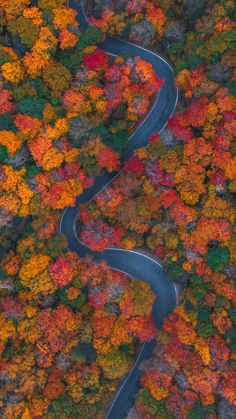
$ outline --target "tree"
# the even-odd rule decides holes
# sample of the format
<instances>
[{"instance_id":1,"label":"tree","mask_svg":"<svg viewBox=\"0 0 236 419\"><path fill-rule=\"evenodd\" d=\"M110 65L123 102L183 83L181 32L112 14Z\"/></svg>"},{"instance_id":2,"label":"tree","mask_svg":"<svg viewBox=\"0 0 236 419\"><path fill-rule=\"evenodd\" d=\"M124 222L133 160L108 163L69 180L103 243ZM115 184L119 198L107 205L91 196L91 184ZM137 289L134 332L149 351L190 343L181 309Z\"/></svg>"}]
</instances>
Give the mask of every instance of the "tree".
<instances>
[{"instance_id":1,"label":"tree","mask_svg":"<svg viewBox=\"0 0 236 419\"><path fill-rule=\"evenodd\" d=\"M83 242L93 250L101 252L105 249L115 245L115 244L119 242L120 236L120 231L111 227L105 223L101 219L96 221L90 221L84 225L81 234L81 238Z\"/></svg>"},{"instance_id":2,"label":"tree","mask_svg":"<svg viewBox=\"0 0 236 419\"><path fill-rule=\"evenodd\" d=\"M90 69L88 70L92 70L96 69L97 71L101 71L108 66L108 57L107 53L103 52L102 50L96 49L95 48L94 52L85 55L83 59L83 62L86 68Z\"/></svg>"},{"instance_id":3,"label":"tree","mask_svg":"<svg viewBox=\"0 0 236 419\"><path fill-rule=\"evenodd\" d=\"M21 144L21 140L16 134L11 131L10 131L2 130L4 131L0 131L0 143L1 145L6 147L7 149L8 153L13 154L20 148Z\"/></svg>"},{"instance_id":4,"label":"tree","mask_svg":"<svg viewBox=\"0 0 236 419\"><path fill-rule=\"evenodd\" d=\"M71 8L67 7L57 7L53 8L53 23L56 29L64 29L68 26L70 25L73 27L77 26L76 22L75 21L76 11Z\"/></svg>"},{"instance_id":5,"label":"tree","mask_svg":"<svg viewBox=\"0 0 236 419\"><path fill-rule=\"evenodd\" d=\"M75 90L69 89L71 90L66 90L63 97L63 104L67 112L75 114L75 115L80 114L78 115L85 114L91 111L91 106L88 100L85 103L85 99L84 95L79 92Z\"/></svg>"},{"instance_id":6,"label":"tree","mask_svg":"<svg viewBox=\"0 0 236 419\"><path fill-rule=\"evenodd\" d=\"M13 99L9 91L2 89L0 93L0 115L6 113L11 113L13 110L14 112L15 107L14 102L13 104L12 99Z\"/></svg>"},{"instance_id":7,"label":"tree","mask_svg":"<svg viewBox=\"0 0 236 419\"><path fill-rule=\"evenodd\" d=\"M44 108L46 104L47 103L45 99L41 98L25 97L27 98L24 98L18 102L18 109L19 114L24 114L28 115L33 118L42 119L43 113Z\"/></svg>"},{"instance_id":8,"label":"tree","mask_svg":"<svg viewBox=\"0 0 236 419\"><path fill-rule=\"evenodd\" d=\"M151 340L155 337L156 333L156 329L154 324L151 319L151 316L145 316L147 317L142 316L144 317L132 317L128 322L127 327L129 332L138 337L140 341L147 341Z\"/></svg>"},{"instance_id":9,"label":"tree","mask_svg":"<svg viewBox=\"0 0 236 419\"><path fill-rule=\"evenodd\" d=\"M208 68L207 74L210 79L217 83L222 83L226 81L231 77L232 73L231 69L224 64L218 63L217 64L211 65Z\"/></svg>"},{"instance_id":10,"label":"tree","mask_svg":"<svg viewBox=\"0 0 236 419\"><path fill-rule=\"evenodd\" d=\"M115 170L119 169L119 157L118 153L114 151L110 148L108 147L104 147L98 155L96 159L98 163L101 168L105 168L107 171L111 173L112 172Z\"/></svg>"},{"instance_id":11,"label":"tree","mask_svg":"<svg viewBox=\"0 0 236 419\"><path fill-rule=\"evenodd\" d=\"M8 81L12 83L16 83L16 84L23 80L24 76L24 69L22 65L17 61L13 62L6 62L1 66L2 74L6 81Z\"/></svg>"},{"instance_id":12,"label":"tree","mask_svg":"<svg viewBox=\"0 0 236 419\"><path fill-rule=\"evenodd\" d=\"M149 285L143 282L137 280L133 280L130 285L125 292L120 302L120 307L123 314L133 317L138 316L143 316L151 314L151 309L155 299ZM145 300L142 298L145 294Z\"/></svg>"},{"instance_id":13,"label":"tree","mask_svg":"<svg viewBox=\"0 0 236 419\"><path fill-rule=\"evenodd\" d=\"M229 259L230 254L228 248L222 248L210 248L207 253L207 262L210 267L214 270L219 271L223 269L224 265L226 265Z\"/></svg>"},{"instance_id":14,"label":"tree","mask_svg":"<svg viewBox=\"0 0 236 419\"><path fill-rule=\"evenodd\" d=\"M154 39L155 37L155 32L152 24L150 21L144 20L145 21L137 22L138 23L132 25L130 36L130 39L134 42L138 43L142 43L142 45L146 47L150 45Z\"/></svg>"},{"instance_id":15,"label":"tree","mask_svg":"<svg viewBox=\"0 0 236 419\"><path fill-rule=\"evenodd\" d=\"M72 78L70 71L64 66L61 64L54 61L49 61L43 69L42 76L45 84L51 89L52 95L54 97L59 97L66 88L68 88Z\"/></svg>"},{"instance_id":16,"label":"tree","mask_svg":"<svg viewBox=\"0 0 236 419\"><path fill-rule=\"evenodd\" d=\"M29 48L31 48L34 44L39 34L39 30L38 26L34 24L32 20L23 16L19 16L16 20L9 22L8 27L9 31L14 35L18 35L20 38L22 43L28 47Z\"/></svg>"},{"instance_id":17,"label":"tree","mask_svg":"<svg viewBox=\"0 0 236 419\"><path fill-rule=\"evenodd\" d=\"M65 256L60 256L57 261L53 264L50 265L49 268L50 275L52 278L54 282L58 287L62 287L70 283L73 277L74 273L74 269L70 259Z\"/></svg>"},{"instance_id":18,"label":"tree","mask_svg":"<svg viewBox=\"0 0 236 419\"><path fill-rule=\"evenodd\" d=\"M99 366L101 367L106 378L112 380L120 378L124 376L124 374L128 372L129 368L129 364L125 355L121 352L114 351L110 351L105 354L99 354L97 360Z\"/></svg>"},{"instance_id":19,"label":"tree","mask_svg":"<svg viewBox=\"0 0 236 419\"><path fill-rule=\"evenodd\" d=\"M200 0L197 5L193 0L188 0L186 6L185 6L186 8L184 13L186 19L193 19L197 18L201 16L204 10L205 6L205 0Z\"/></svg>"},{"instance_id":20,"label":"tree","mask_svg":"<svg viewBox=\"0 0 236 419\"><path fill-rule=\"evenodd\" d=\"M60 47L63 51L65 49L74 47L78 41L78 37L70 31L66 29L61 29L63 30L59 33L59 37L58 38L60 43Z\"/></svg>"}]
</instances>

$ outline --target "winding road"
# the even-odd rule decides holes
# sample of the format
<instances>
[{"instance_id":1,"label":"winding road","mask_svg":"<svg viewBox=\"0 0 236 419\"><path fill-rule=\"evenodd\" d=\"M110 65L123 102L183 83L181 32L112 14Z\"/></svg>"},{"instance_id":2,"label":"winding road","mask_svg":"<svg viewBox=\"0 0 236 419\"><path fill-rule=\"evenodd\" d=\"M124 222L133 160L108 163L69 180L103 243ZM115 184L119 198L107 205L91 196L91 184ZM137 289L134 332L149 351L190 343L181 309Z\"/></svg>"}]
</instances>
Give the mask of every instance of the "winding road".
<instances>
[{"instance_id":1,"label":"winding road","mask_svg":"<svg viewBox=\"0 0 236 419\"><path fill-rule=\"evenodd\" d=\"M103 253L93 252L80 241L76 233L76 221L78 214L78 204L90 201L99 192L107 186L121 172L114 172L96 178L92 187L78 196L74 207L67 207L62 216L60 224L60 232L67 237L69 249L77 253L80 258L90 255L95 261L105 260L110 267L123 272L131 277L137 278L149 283L152 290L156 296L152 311L156 326L160 329L164 317L173 310L178 302L178 294L175 284L169 280L167 274L157 259L152 255L140 250L127 250L116 248L106 249ZM138 56L152 64L159 78L165 81L157 95L150 111L127 142L121 158L122 165L132 155L135 149L147 145L150 135L163 129L174 111L178 100L178 92L174 83L174 77L172 68L163 58L151 51L123 40L115 38L109 38L98 46L110 55L117 56L126 52L130 56ZM143 360L150 358L156 343L155 339L143 344L131 370L118 389L110 405L105 419L123 419L126 415L132 404L139 385L139 378L141 374L139 367ZM70 0L69 5L77 11L77 18L82 30L88 28L88 22L84 11L79 0Z\"/></svg>"}]
</instances>

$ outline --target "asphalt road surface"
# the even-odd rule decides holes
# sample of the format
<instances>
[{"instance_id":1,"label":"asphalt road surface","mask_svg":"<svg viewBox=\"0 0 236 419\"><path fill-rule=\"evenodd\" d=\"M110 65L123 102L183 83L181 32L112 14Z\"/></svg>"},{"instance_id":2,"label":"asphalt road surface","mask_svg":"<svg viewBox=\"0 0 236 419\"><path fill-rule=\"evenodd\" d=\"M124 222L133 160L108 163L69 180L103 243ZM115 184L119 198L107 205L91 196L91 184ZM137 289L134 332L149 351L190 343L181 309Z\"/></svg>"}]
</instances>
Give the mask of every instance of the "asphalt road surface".
<instances>
[{"instance_id":1,"label":"asphalt road surface","mask_svg":"<svg viewBox=\"0 0 236 419\"><path fill-rule=\"evenodd\" d=\"M97 261L105 260L110 267L121 271L131 276L149 283L156 297L152 312L156 326L160 329L164 317L173 310L178 301L178 293L174 283L170 281L165 271L157 259L152 255L140 250L131 251L115 248L106 249L103 253L93 252L80 241L76 233L76 220L78 216L78 204L90 201L95 195L109 184L120 173L114 172L96 178L93 186L85 191L77 198L75 206L66 208L61 219L60 232L67 237L69 249L77 253L80 258L90 255ZM137 148L147 145L150 135L163 129L174 111L178 100L178 93L174 83L174 77L172 68L163 58L149 50L123 40L115 38L110 38L98 46L111 55L117 56L126 53L130 56L138 56L152 64L158 76L164 83L157 95L150 111L127 142L121 158L123 164ZM108 409L105 419L123 419L132 405L139 385L139 378L141 374L139 367L142 361L150 358L156 343L155 338L150 342L146 342L142 345L133 367L119 387ZM69 5L78 11L77 18L83 31L87 29L88 22L82 6L78 0L70 0Z\"/></svg>"}]
</instances>

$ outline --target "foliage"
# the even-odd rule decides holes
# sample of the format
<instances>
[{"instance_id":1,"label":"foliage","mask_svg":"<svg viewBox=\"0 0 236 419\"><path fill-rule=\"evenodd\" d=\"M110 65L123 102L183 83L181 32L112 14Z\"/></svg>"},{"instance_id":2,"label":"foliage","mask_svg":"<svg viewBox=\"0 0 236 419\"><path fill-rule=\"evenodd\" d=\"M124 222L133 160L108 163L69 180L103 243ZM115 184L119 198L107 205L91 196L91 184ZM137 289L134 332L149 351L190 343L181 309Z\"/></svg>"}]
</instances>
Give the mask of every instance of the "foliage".
<instances>
[{"instance_id":1,"label":"foliage","mask_svg":"<svg viewBox=\"0 0 236 419\"><path fill-rule=\"evenodd\" d=\"M161 85L153 69L149 64L137 57L108 59L108 54L100 50L96 45L102 38L100 30L92 26L86 32L80 32L75 11L65 5L64 1L54 1L50 2L38 1L31 5L29 1L19 0L14 10L5 0L1 3L4 34L0 35L1 94L0 99L0 134L1 160L9 167L8 172L12 174L11 167L15 170L14 161L23 170L18 176L25 176L26 192L35 203L39 198L42 208L49 207L53 210L63 209L67 205L74 205L75 197L92 184L94 176L105 171L111 172L119 167L120 155L130 132L134 127L139 117L145 113L149 106L151 98ZM3 188L0 199L0 207L7 223L15 215L22 217L35 213L28 200L22 209L13 193L7 193ZM80 117L86 117L91 130L85 146L83 138L83 131L78 129L74 132L72 127L80 125ZM110 123L116 113L116 121ZM20 195L25 194L21 186Z\"/></svg>"},{"instance_id":2,"label":"foliage","mask_svg":"<svg viewBox=\"0 0 236 419\"><path fill-rule=\"evenodd\" d=\"M122 248L144 247L161 258L170 276L182 286L187 286L180 305L164 322L163 331L158 332L158 342L153 359L143 363L143 374L139 391L132 417L174 417L178 418L225 417L235 411L235 401L232 396L233 371L235 359L233 336L235 329L232 318L235 271L235 213L234 208L235 178L235 146L235 101L233 85L235 78L233 49L235 45L235 23L233 19L233 2L184 1L153 2L154 11L149 1L125 3L122 12L114 8L101 10L101 18L91 18L91 22L110 35L126 33L132 40L143 43L139 36L148 18L155 29L155 35L143 37L144 46L151 45L159 52L168 53L176 72L176 82L180 91L178 110L161 134L152 136L147 147L138 149L133 157L127 162L121 175L89 204L80 208L84 225L102 222L109 229L120 231L119 241L112 244ZM127 27L114 26L114 14L118 14L120 21ZM155 17L158 13L163 26L159 28L155 27ZM156 10L159 6L163 15Z\"/></svg>"},{"instance_id":3,"label":"foliage","mask_svg":"<svg viewBox=\"0 0 236 419\"><path fill-rule=\"evenodd\" d=\"M76 255L68 251L65 238L58 235L58 225L63 208L75 205L76 197L93 184L94 176L120 169L120 156L127 140L139 120L148 110L154 94L160 90L162 84L151 65L138 57L111 57L99 49L99 43L107 36L125 36L168 57L174 67L179 94L179 105L176 113L162 132L151 137L147 147L138 149L131 159L126 162L122 174L90 203L81 207L78 231L87 246L96 251L115 246L130 249L143 246L161 259L171 278L186 288L180 306L164 320L163 331L158 331L158 344L152 359L143 363L141 385L133 412L135 417L154 418L223 418L235 416L235 344L233 340L235 328L234 289L236 254L234 196L235 190L235 46L235 7L232 1L155 0L102 2L86 1L86 7L93 6L92 27L82 32L76 20L76 12L67 6L65 0L0 0L0 230L1 234L0 253L0 344L1 418L58 417L102 417L119 382L131 367L138 341L151 340L156 334L151 314L154 296L146 284L109 269L105 264L79 260Z\"/></svg>"},{"instance_id":4,"label":"foliage","mask_svg":"<svg viewBox=\"0 0 236 419\"><path fill-rule=\"evenodd\" d=\"M156 332L151 316L153 295L148 286L144 289L141 282L109 269L105 264L96 264L79 260L76 255L67 251L66 238L58 234L58 224L64 207L75 204L76 197L92 185L96 175L119 169L120 156L131 131L148 108L154 94L160 89L161 83L151 65L138 58L111 58L96 45L104 38L102 32L95 27L80 32L75 11L67 6L65 0L18 0L11 2L0 0L0 163L0 231L1 235L0 290L0 378L1 384L0 415L7 418L54 417L79 417L82 411L85 417L102 417L118 383L130 368L139 341L151 340ZM94 242L94 247L100 248L112 242L108 231L106 236ZM143 307L139 296L143 291L148 295ZM121 232L115 230L113 239L117 242ZM98 232L103 229L102 223L98 223Z\"/></svg>"},{"instance_id":5,"label":"foliage","mask_svg":"<svg viewBox=\"0 0 236 419\"><path fill-rule=\"evenodd\" d=\"M82 261L74 254L66 251L66 242L54 243L56 223L49 212L47 220L37 219L32 223L34 232L26 233L15 243L16 249L5 253L1 265L6 275L5 283L11 280L12 287L4 288L2 282L0 306L1 313L0 322L1 377L10 377L2 381L1 394L1 413L9 418L16 411L23 415L48 415L60 408L65 416L70 410L74 414L82 407L92 414L96 411L102 412L115 389L116 380L122 378L128 372L135 347L135 339L148 340L156 333L150 318L151 307L154 298L149 286L144 285L148 298L141 310L139 298L144 288L141 281L128 279L125 275L119 272L113 272L105 265ZM25 400L27 394L27 401L18 405L18 398ZM147 330L152 327L152 336L148 335ZM8 398L12 396L12 404L8 403ZM137 327L130 327L133 321ZM124 346L128 347L126 351L121 350Z\"/></svg>"}]
</instances>

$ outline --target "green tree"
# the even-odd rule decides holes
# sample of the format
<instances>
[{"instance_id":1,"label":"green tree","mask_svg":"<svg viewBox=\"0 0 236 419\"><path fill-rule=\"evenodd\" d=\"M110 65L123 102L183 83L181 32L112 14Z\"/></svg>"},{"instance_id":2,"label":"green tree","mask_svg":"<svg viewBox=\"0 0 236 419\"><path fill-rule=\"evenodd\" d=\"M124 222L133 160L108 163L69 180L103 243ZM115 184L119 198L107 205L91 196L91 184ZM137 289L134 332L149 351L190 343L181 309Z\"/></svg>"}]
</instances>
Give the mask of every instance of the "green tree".
<instances>
[{"instance_id":1,"label":"green tree","mask_svg":"<svg viewBox=\"0 0 236 419\"><path fill-rule=\"evenodd\" d=\"M227 263L229 259L230 255L228 248L224 247L222 248L210 248L207 253L207 261L208 265L212 270L217 271L221 271Z\"/></svg>"},{"instance_id":2,"label":"green tree","mask_svg":"<svg viewBox=\"0 0 236 419\"><path fill-rule=\"evenodd\" d=\"M42 98L27 97L18 102L18 112L23 114L25 113L31 116L31 117L35 117L41 119L43 115L43 110L47 102L46 100Z\"/></svg>"},{"instance_id":3,"label":"green tree","mask_svg":"<svg viewBox=\"0 0 236 419\"><path fill-rule=\"evenodd\" d=\"M0 46L0 66L4 64L6 62L12 61L11 60L9 56L4 50L2 46Z\"/></svg>"},{"instance_id":4,"label":"green tree","mask_svg":"<svg viewBox=\"0 0 236 419\"><path fill-rule=\"evenodd\" d=\"M193 0L187 0L184 5L184 15L186 18L187 19L195 19L201 16L202 15L205 8L206 1L204 0L197 0L199 1Z\"/></svg>"},{"instance_id":5,"label":"green tree","mask_svg":"<svg viewBox=\"0 0 236 419\"><path fill-rule=\"evenodd\" d=\"M140 400L141 404L145 405L146 408L148 413L153 416L158 417L158 419L172 419L173 417L167 410L165 401L158 401L153 398L150 393L146 388L144 388L139 391L138 396L139 401Z\"/></svg>"},{"instance_id":6,"label":"green tree","mask_svg":"<svg viewBox=\"0 0 236 419\"><path fill-rule=\"evenodd\" d=\"M13 123L13 119L8 112L4 114L0 115L0 130L3 130L12 131L16 132L17 130Z\"/></svg>"},{"instance_id":7,"label":"green tree","mask_svg":"<svg viewBox=\"0 0 236 419\"><path fill-rule=\"evenodd\" d=\"M8 27L9 31L14 35L18 35L22 43L23 44L30 48L33 46L38 37L39 33L39 29L36 25L35 26L31 20L26 18L22 16L21 16L15 20L9 22Z\"/></svg>"},{"instance_id":8,"label":"green tree","mask_svg":"<svg viewBox=\"0 0 236 419\"><path fill-rule=\"evenodd\" d=\"M189 410L187 416L188 419L204 419L205 417L204 409L200 401L198 399L194 404Z\"/></svg>"},{"instance_id":9,"label":"green tree","mask_svg":"<svg viewBox=\"0 0 236 419\"><path fill-rule=\"evenodd\" d=\"M1 163L6 159L8 155L7 148L4 146L0 145L0 161Z\"/></svg>"}]
</instances>

